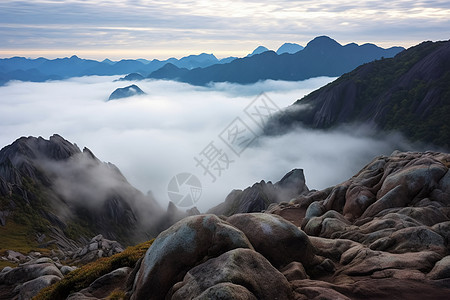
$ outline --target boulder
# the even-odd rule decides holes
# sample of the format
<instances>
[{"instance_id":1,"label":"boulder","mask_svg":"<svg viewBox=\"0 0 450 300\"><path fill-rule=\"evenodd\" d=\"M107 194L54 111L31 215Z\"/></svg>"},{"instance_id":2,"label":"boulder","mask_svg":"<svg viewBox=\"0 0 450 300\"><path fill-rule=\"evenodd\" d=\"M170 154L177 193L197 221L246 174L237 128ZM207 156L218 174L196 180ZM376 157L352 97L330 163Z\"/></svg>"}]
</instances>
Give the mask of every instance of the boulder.
<instances>
[{"instance_id":1,"label":"boulder","mask_svg":"<svg viewBox=\"0 0 450 300\"><path fill-rule=\"evenodd\" d=\"M238 214L230 217L226 220L234 226L244 232L247 237L255 249L265 257L277 268L283 267L294 261L300 262L308 268L319 263L318 259L314 253L314 249L309 240L308 236L296 226L282 218L275 215L260 213L255 213L251 214Z\"/></svg>"},{"instance_id":2,"label":"boulder","mask_svg":"<svg viewBox=\"0 0 450 300\"><path fill-rule=\"evenodd\" d=\"M13 285L26 282L39 277L47 275L53 275L62 279L63 276L59 269L52 263L42 263L40 264L25 265L18 267L14 268L9 271L4 273L0 273L0 284Z\"/></svg>"},{"instance_id":3,"label":"boulder","mask_svg":"<svg viewBox=\"0 0 450 300\"><path fill-rule=\"evenodd\" d=\"M132 269L128 267L124 267L115 270L98 278L87 287L79 292L87 297L95 297L101 299L107 298L114 290L124 290L127 278Z\"/></svg>"},{"instance_id":4,"label":"boulder","mask_svg":"<svg viewBox=\"0 0 450 300\"><path fill-rule=\"evenodd\" d=\"M182 280L185 275L189 270L207 260L218 256L230 250L238 248L246 248L253 249L253 247L243 232L214 215L201 215L188 217L180 221L159 235L145 254L135 279L131 299L135 300L144 298L149 299L160 299L164 298L171 287L177 282Z\"/></svg>"},{"instance_id":5,"label":"boulder","mask_svg":"<svg viewBox=\"0 0 450 300\"><path fill-rule=\"evenodd\" d=\"M427 276L431 279L436 280L441 279L450 278L450 256L446 256L436 263L432 270L429 272Z\"/></svg>"},{"instance_id":6,"label":"boulder","mask_svg":"<svg viewBox=\"0 0 450 300\"><path fill-rule=\"evenodd\" d=\"M44 275L26 282L20 286L16 288L20 290L18 296L18 300L27 300L32 298L37 295L40 290L57 282L61 280L61 277L53 275Z\"/></svg>"},{"instance_id":7,"label":"boulder","mask_svg":"<svg viewBox=\"0 0 450 300\"><path fill-rule=\"evenodd\" d=\"M250 249L241 249L243 248L229 251L216 258L211 259L204 263L192 269L187 273L182 282L173 287L171 298L175 300L193 299L197 297L204 299L214 291L214 294L227 294L234 293L228 299L237 299L243 290L244 299L293 299L293 295L289 284L285 277L277 270L260 254ZM239 289L227 287L225 289L223 285L215 286L224 283L231 283L243 287ZM214 286L214 290L210 289Z\"/></svg>"}]
</instances>

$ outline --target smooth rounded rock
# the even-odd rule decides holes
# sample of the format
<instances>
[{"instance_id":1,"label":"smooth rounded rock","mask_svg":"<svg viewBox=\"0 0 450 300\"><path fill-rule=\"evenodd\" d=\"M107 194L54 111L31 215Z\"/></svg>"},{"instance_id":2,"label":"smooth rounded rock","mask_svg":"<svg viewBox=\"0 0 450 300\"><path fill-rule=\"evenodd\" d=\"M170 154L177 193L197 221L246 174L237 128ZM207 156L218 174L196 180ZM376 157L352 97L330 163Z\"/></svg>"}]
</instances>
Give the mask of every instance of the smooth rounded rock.
<instances>
[{"instance_id":1,"label":"smooth rounded rock","mask_svg":"<svg viewBox=\"0 0 450 300\"><path fill-rule=\"evenodd\" d=\"M181 281L185 274L192 268L210 258L216 257L232 249L241 248L248 248L253 249L253 247L243 232L214 215L201 215L188 217L180 221L159 235L148 250L144 257L134 283L131 299L135 300L142 299L159 299L164 298L169 290L176 282Z\"/></svg>"}]
</instances>

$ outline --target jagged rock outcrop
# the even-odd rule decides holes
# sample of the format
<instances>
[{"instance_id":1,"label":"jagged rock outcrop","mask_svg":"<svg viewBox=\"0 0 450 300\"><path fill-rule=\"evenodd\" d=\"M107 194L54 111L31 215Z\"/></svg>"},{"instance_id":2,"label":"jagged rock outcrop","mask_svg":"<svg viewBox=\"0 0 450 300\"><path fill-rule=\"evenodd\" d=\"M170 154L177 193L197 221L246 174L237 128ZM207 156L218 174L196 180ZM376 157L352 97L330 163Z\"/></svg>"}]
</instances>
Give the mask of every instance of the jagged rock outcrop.
<instances>
[{"instance_id":1,"label":"jagged rock outcrop","mask_svg":"<svg viewBox=\"0 0 450 300\"><path fill-rule=\"evenodd\" d=\"M147 94L141 90L137 85L134 84L123 88L118 88L112 92L108 99L108 100L112 100L130 97L138 95L142 95Z\"/></svg>"},{"instance_id":2,"label":"jagged rock outcrop","mask_svg":"<svg viewBox=\"0 0 450 300\"><path fill-rule=\"evenodd\" d=\"M228 216L239 213L258 212L265 210L271 203L279 203L284 201L288 201L300 195L309 191L305 179L302 169L294 169L288 173L278 182L274 184L270 182L265 182L264 180L249 187L244 190L233 190L226 198L224 202L209 210L208 213Z\"/></svg>"},{"instance_id":3,"label":"jagged rock outcrop","mask_svg":"<svg viewBox=\"0 0 450 300\"><path fill-rule=\"evenodd\" d=\"M98 235L93 238L84 247L73 253L72 257L70 257L72 262L77 265L82 265L95 260L102 257L108 257L121 252L125 249L120 243L106 239L101 235Z\"/></svg>"}]
</instances>

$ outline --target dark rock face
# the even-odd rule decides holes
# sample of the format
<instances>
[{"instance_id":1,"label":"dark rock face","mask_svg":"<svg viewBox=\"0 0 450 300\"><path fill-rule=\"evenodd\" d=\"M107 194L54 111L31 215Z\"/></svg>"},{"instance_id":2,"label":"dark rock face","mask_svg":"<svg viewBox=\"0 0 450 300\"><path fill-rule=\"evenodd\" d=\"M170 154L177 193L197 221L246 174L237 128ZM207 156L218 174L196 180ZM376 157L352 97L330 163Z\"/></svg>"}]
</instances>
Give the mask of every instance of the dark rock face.
<instances>
[{"instance_id":1,"label":"dark rock face","mask_svg":"<svg viewBox=\"0 0 450 300\"><path fill-rule=\"evenodd\" d=\"M234 190L226 197L225 202L209 210L208 213L213 213L219 215L224 215L228 216L239 213L256 212L260 212L266 209L272 204L290 200L300 195L309 191L308 187L306 185L304 175L302 169L294 169L288 173L278 182L274 184L263 181L245 189L246 190Z\"/></svg>"},{"instance_id":2,"label":"dark rock face","mask_svg":"<svg viewBox=\"0 0 450 300\"><path fill-rule=\"evenodd\" d=\"M0 150L0 198L6 205L1 208L0 219L2 226L7 225L10 218L14 217L15 222L27 223L38 235L46 233L49 238L37 242L43 245L47 242L53 241L60 249L74 251L91 236L101 233L108 239L117 240L124 244L131 244L144 239L150 231L149 225L142 225L143 217L156 216L162 212L154 199L145 196L130 185L114 164L100 162L87 147L81 151L78 146L67 141L57 134L47 139L33 137L21 138ZM48 224L45 228L38 224Z\"/></svg>"},{"instance_id":3,"label":"dark rock face","mask_svg":"<svg viewBox=\"0 0 450 300\"><path fill-rule=\"evenodd\" d=\"M118 88L110 95L108 100L113 100L118 99L125 98L138 95L142 95L147 94L141 90L138 86L133 84L133 85L128 86L123 88Z\"/></svg>"},{"instance_id":4,"label":"dark rock face","mask_svg":"<svg viewBox=\"0 0 450 300\"><path fill-rule=\"evenodd\" d=\"M450 91L449 87L450 73L450 41L436 43L426 42L400 53L393 58L380 60L363 65L326 86L315 91L298 101L267 128L268 132L275 132L279 130L279 126L288 127L298 123L315 128L328 128L348 123L364 123L385 130L399 130L412 140L417 140L450 148L450 137L447 118L450 111Z\"/></svg>"}]
</instances>

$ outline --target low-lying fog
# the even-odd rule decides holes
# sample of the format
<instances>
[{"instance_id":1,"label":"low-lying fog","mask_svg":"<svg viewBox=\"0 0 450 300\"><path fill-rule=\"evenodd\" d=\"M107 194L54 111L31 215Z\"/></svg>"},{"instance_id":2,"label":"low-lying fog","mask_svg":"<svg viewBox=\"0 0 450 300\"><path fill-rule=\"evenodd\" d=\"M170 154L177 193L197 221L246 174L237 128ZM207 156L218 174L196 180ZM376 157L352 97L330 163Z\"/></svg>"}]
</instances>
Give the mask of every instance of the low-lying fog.
<instances>
[{"instance_id":1,"label":"low-lying fog","mask_svg":"<svg viewBox=\"0 0 450 300\"><path fill-rule=\"evenodd\" d=\"M272 137L257 137L248 148L244 137L237 155L226 145L224 137L233 127L237 117L240 126L246 126L259 136L258 125L243 111L262 92L281 108L287 107L297 99L335 79L333 78L316 78L301 82L267 81L249 85L221 83L206 87L196 87L186 84L168 81L144 81L135 83L148 95L108 101L109 95L117 88L133 84L129 82L114 82L118 77L102 77L92 76L44 83L12 82L0 88L0 110L2 114L0 121L0 147L8 145L21 136L40 136L47 138L56 132L81 148L88 147L100 160L115 163L133 185L145 193L151 190L156 199L165 207L168 202L167 186L172 177L179 173L191 173L198 177L202 185L202 195L196 206L203 212L222 201L232 189L242 189L261 180L276 182L293 168L303 168L309 189L321 189L341 182L350 177L377 155L390 154L399 144L399 136L387 137L382 140L369 137L364 130L349 128L327 132L308 130L300 128L282 136ZM204 172L193 157L206 162L208 155L214 155L214 150L221 150L218 162L224 170L212 166L210 174Z\"/></svg>"}]
</instances>

